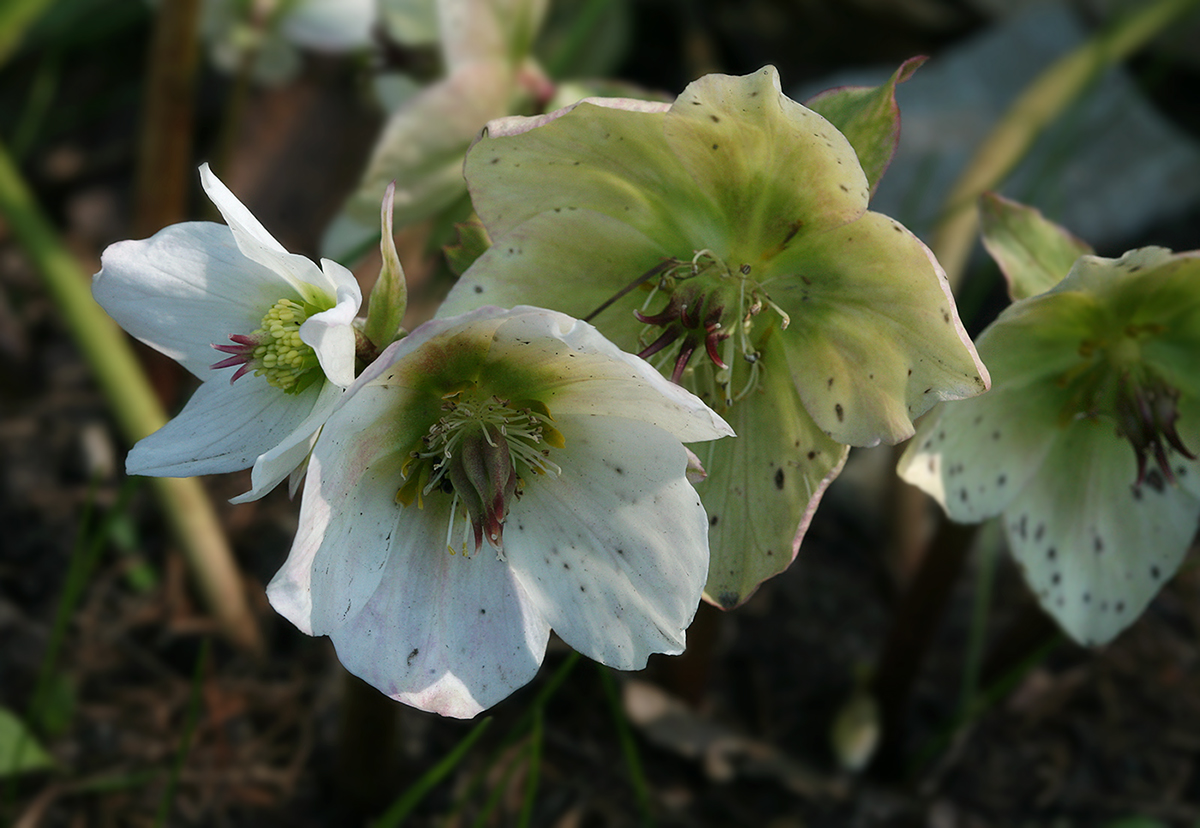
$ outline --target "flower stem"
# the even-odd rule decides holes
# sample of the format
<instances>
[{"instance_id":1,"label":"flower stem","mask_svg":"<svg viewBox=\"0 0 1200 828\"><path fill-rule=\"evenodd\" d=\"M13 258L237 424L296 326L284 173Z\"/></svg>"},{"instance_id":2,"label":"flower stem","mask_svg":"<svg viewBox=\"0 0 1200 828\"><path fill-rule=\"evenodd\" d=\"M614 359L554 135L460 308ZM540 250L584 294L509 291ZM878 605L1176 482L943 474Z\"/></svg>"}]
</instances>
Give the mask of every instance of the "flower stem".
<instances>
[{"instance_id":1,"label":"flower stem","mask_svg":"<svg viewBox=\"0 0 1200 828\"><path fill-rule=\"evenodd\" d=\"M127 440L134 442L161 428L167 418L144 375L125 336L92 299L87 278L38 207L4 145L0 143L0 209L51 294L102 389ZM153 486L178 543L197 580L199 590L226 636L241 647L254 651L262 650L261 635L246 601L237 567L208 495L195 478L153 478Z\"/></svg>"},{"instance_id":2,"label":"flower stem","mask_svg":"<svg viewBox=\"0 0 1200 828\"><path fill-rule=\"evenodd\" d=\"M148 236L165 226L185 220L193 173L192 148L194 87L199 59L199 38L197 30L200 7L199 0L177 0L159 5L155 18L153 37L148 63L139 146L133 231L136 237Z\"/></svg>"},{"instance_id":3,"label":"flower stem","mask_svg":"<svg viewBox=\"0 0 1200 828\"><path fill-rule=\"evenodd\" d=\"M913 686L965 563L968 551L978 529L977 525L960 525L943 518L912 580L896 605L887 637L874 674L873 690L880 706L883 728L883 739L876 764L881 770L894 772L901 766L904 752L906 715Z\"/></svg>"},{"instance_id":4,"label":"flower stem","mask_svg":"<svg viewBox=\"0 0 1200 828\"><path fill-rule=\"evenodd\" d=\"M940 220L934 232L931 247L944 268L952 288L956 289L961 280L978 232L979 220L977 201L981 194L1000 185L1022 158L1043 129L1077 98L1102 69L1129 56L1175 19L1200 5L1199 0L1159 0L1121 18L1048 67L1013 103L972 157L944 202Z\"/></svg>"}]
</instances>

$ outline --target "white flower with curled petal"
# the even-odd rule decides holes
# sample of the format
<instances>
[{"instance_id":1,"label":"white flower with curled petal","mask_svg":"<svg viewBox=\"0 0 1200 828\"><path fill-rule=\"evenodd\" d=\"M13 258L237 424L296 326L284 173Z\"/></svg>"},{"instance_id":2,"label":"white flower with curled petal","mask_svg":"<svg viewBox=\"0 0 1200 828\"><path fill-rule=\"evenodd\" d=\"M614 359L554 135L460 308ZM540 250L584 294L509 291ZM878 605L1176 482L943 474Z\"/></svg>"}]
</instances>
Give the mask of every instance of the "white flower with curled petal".
<instances>
[{"instance_id":1,"label":"white flower with curled petal","mask_svg":"<svg viewBox=\"0 0 1200 828\"><path fill-rule=\"evenodd\" d=\"M106 248L92 288L96 300L128 333L177 361L203 381L182 412L155 433L138 442L129 453L126 466L130 474L179 477L253 469L251 491L235 499L240 502L260 497L302 466L321 425L355 375L356 335L352 323L361 303L361 289L351 273L336 262L324 259L320 268L304 256L288 253L204 164L199 170L205 190L229 225L194 221L170 226L148 239L123 241ZM231 355L223 360L215 350Z\"/></svg>"},{"instance_id":2,"label":"white flower with curled petal","mask_svg":"<svg viewBox=\"0 0 1200 828\"><path fill-rule=\"evenodd\" d=\"M355 382L326 423L313 451L303 495L299 530L288 560L267 589L272 605L306 634L330 636L345 667L393 698L421 709L463 718L475 715L530 681L540 666L551 629L579 652L617 669L638 669L652 652L679 653L701 595L708 569L707 518L688 476L689 454L682 444L732 435L730 427L695 396L670 383L639 358L623 353L589 325L557 312L525 307L509 310L487 307L452 318L429 322L387 349Z\"/></svg>"}]
</instances>

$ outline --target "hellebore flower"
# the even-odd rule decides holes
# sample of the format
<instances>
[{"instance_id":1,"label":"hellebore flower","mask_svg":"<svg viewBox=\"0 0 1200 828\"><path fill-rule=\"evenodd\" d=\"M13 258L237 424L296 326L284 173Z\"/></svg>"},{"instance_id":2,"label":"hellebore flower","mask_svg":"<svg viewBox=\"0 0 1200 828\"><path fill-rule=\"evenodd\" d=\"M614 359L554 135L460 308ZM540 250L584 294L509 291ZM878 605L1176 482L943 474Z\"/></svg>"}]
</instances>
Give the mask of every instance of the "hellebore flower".
<instances>
[{"instance_id":1,"label":"hellebore flower","mask_svg":"<svg viewBox=\"0 0 1200 828\"><path fill-rule=\"evenodd\" d=\"M912 233L890 218L867 211L868 181L850 144L826 119L783 95L773 66L746 77L709 75L691 84L672 105L620 99L591 99L542 117L494 120L468 154L465 171L476 209L494 243L464 274L441 311L449 315L481 303L509 304L522 298L591 320L618 345L646 357L729 419L739 439L711 444L699 455L710 477L698 487L710 517L713 560L705 597L728 609L747 599L759 582L788 567L823 491L840 470L850 446L901 441L913 433L912 420L940 400L974 395L987 388L988 377L960 323L943 272L930 252Z\"/></svg>"},{"instance_id":2,"label":"hellebore flower","mask_svg":"<svg viewBox=\"0 0 1200 828\"><path fill-rule=\"evenodd\" d=\"M346 386L354 380L356 337L352 322L361 302L361 290L351 273L333 261L323 259L321 268L302 256L288 253L204 164L200 169L204 189L228 223L190 222L169 226L146 240L123 241L106 248L92 288L95 299L128 333L183 365L203 382L181 412L160 430L138 442L128 454L126 465L129 474L178 477L228 472L252 467L252 490L234 501L257 499L303 465L317 431Z\"/></svg>"},{"instance_id":3,"label":"hellebore flower","mask_svg":"<svg viewBox=\"0 0 1200 828\"><path fill-rule=\"evenodd\" d=\"M667 382L640 359L621 352L590 326L558 313L529 307L508 310L488 308L421 326L389 348L359 377L328 420L313 450L302 499L299 531L287 561L267 589L272 606L305 633L330 636L345 667L389 696L412 706L450 716L471 717L530 681L543 659L550 629L584 655L619 669L640 669L651 652L679 653L699 599L708 565L707 520L699 499L686 476L690 462L682 443L731 435L728 425L691 394Z\"/></svg>"},{"instance_id":4,"label":"hellebore flower","mask_svg":"<svg viewBox=\"0 0 1200 828\"><path fill-rule=\"evenodd\" d=\"M1018 298L977 340L979 352L991 369L994 387L982 397L938 406L926 419L900 461L899 474L934 497L953 521L971 523L1003 514L1010 550L1045 610L1077 641L1091 646L1109 641L1133 621L1180 564L1195 533L1200 515L1200 466L1194 459L1200 440L1200 255L1151 247L1125 253L1119 260L1082 255L1061 282L1043 294L1022 298L1029 274L1014 274L1005 266ZM1002 266L1016 263L1000 254Z\"/></svg>"}]
</instances>

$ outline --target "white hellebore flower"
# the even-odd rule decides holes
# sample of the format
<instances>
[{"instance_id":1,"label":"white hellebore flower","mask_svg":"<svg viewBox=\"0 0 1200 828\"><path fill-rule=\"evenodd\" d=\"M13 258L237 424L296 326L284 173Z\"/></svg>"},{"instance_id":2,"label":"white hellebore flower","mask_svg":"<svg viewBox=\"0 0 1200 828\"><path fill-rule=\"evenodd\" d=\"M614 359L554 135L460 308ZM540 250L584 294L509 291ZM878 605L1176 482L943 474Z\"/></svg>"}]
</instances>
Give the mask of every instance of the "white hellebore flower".
<instances>
[{"instance_id":1,"label":"white hellebore flower","mask_svg":"<svg viewBox=\"0 0 1200 828\"><path fill-rule=\"evenodd\" d=\"M190 222L169 226L146 240L123 241L106 248L92 288L95 299L128 333L182 364L203 382L178 416L131 448L125 465L130 474L177 477L229 472L253 467L251 491L234 499L236 503L260 497L290 474L301 471L318 430L354 376L356 338L352 323L361 303L361 290L350 271L326 258L320 268L305 257L287 252L204 164L200 169L204 189L228 223Z\"/></svg>"},{"instance_id":2,"label":"white hellebore flower","mask_svg":"<svg viewBox=\"0 0 1200 828\"><path fill-rule=\"evenodd\" d=\"M489 307L426 324L390 347L361 375L330 416L313 450L303 496L298 534L286 563L267 588L272 605L306 634L330 636L345 667L397 701L448 716L470 718L530 681L541 664L551 628L579 652L617 669L640 669L651 652L680 653L705 582L709 560L706 513L686 476L690 458L682 443L732 435L730 427L696 397L666 380L641 359L620 351L589 325L557 312L521 306L512 310Z\"/></svg>"}]
</instances>

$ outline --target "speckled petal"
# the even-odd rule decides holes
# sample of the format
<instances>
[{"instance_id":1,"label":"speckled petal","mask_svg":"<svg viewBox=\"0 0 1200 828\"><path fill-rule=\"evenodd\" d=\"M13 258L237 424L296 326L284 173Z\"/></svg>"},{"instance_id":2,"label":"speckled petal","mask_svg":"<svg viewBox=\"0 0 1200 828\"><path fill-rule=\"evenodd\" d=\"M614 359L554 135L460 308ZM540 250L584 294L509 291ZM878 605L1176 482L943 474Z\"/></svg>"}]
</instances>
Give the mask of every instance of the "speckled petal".
<instances>
[{"instance_id":1,"label":"speckled petal","mask_svg":"<svg viewBox=\"0 0 1200 828\"><path fill-rule=\"evenodd\" d=\"M708 567L707 521L698 496L685 477L687 458L682 445L667 431L633 420L572 414L555 417L567 444L553 456L563 472L556 478L533 478L505 524L504 540L508 561L532 603L564 641L587 656L617 669L641 669L652 652L678 654L684 647L684 633L696 610Z\"/></svg>"},{"instance_id":2,"label":"speckled petal","mask_svg":"<svg viewBox=\"0 0 1200 828\"><path fill-rule=\"evenodd\" d=\"M625 222L666 249L692 255L694 238L712 239L709 246L718 246L730 231L715 220L715 207L697 187L667 143L663 133L663 113L640 110L663 105L646 105L638 109L616 108L625 102L619 101L583 101L565 110L534 120L509 119L490 126L468 154L464 170L475 207L493 239L498 239L531 217L547 211L591 210Z\"/></svg>"},{"instance_id":3,"label":"speckled petal","mask_svg":"<svg viewBox=\"0 0 1200 828\"><path fill-rule=\"evenodd\" d=\"M783 571L793 560L824 491L840 471L850 449L831 440L817 427L802 405L784 363L778 335L770 337L761 347L763 376L757 389L726 412L739 436L694 447L709 477L696 486L708 513L711 563L704 598L727 610L747 601L761 582Z\"/></svg>"},{"instance_id":4,"label":"speckled petal","mask_svg":"<svg viewBox=\"0 0 1200 828\"><path fill-rule=\"evenodd\" d=\"M1134 621L1180 564L1197 529L1200 503L1191 492L1165 483L1154 469L1143 486L1133 487L1137 467L1129 443L1115 436L1110 424L1085 420L1076 422L1055 444L1039 473L1005 512L1005 523L1011 549L1039 601L1071 637L1085 645L1105 644Z\"/></svg>"},{"instance_id":5,"label":"speckled petal","mask_svg":"<svg viewBox=\"0 0 1200 828\"><path fill-rule=\"evenodd\" d=\"M786 97L781 91L778 73L771 65L747 76L709 74L689 84L667 113L663 126L669 145L695 181L699 193L716 204L733 251L721 250L708 243L720 255L757 265L759 256L766 258L795 238L822 232L858 218L867 209L869 186L852 146L825 118Z\"/></svg>"},{"instance_id":6,"label":"speckled petal","mask_svg":"<svg viewBox=\"0 0 1200 828\"><path fill-rule=\"evenodd\" d=\"M773 267L765 289L791 317L791 325L784 333L789 366L809 414L834 441L861 446L899 442L913 434L912 421L938 401L975 395L989 388L989 375L962 326L942 270L926 247L897 221L870 211L860 220L808 238L790 248Z\"/></svg>"}]
</instances>

